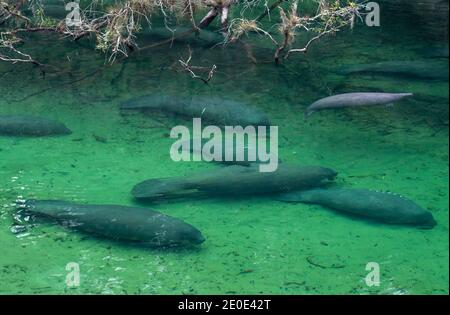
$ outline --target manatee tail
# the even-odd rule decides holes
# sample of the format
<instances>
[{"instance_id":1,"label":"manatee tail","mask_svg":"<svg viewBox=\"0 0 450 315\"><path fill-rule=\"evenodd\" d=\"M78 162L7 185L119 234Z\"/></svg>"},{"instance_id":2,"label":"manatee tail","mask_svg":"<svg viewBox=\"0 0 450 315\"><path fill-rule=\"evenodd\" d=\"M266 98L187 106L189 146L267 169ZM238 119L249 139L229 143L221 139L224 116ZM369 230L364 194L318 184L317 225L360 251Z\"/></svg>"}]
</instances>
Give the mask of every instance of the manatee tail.
<instances>
[{"instance_id":1,"label":"manatee tail","mask_svg":"<svg viewBox=\"0 0 450 315\"><path fill-rule=\"evenodd\" d=\"M280 194L276 196L275 195L275 200L283 202L292 203L313 203L315 199L313 199L316 194L316 192L322 190L320 189L313 189L311 190L297 191Z\"/></svg>"},{"instance_id":2,"label":"manatee tail","mask_svg":"<svg viewBox=\"0 0 450 315\"><path fill-rule=\"evenodd\" d=\"M134 186L132 190L132 194L135 198L140 199L152 200L177 198L184 196L189 193L196 190L186 181L168 178L162 179L152 179L144 181Z\"/></svg>"}]
</instances>

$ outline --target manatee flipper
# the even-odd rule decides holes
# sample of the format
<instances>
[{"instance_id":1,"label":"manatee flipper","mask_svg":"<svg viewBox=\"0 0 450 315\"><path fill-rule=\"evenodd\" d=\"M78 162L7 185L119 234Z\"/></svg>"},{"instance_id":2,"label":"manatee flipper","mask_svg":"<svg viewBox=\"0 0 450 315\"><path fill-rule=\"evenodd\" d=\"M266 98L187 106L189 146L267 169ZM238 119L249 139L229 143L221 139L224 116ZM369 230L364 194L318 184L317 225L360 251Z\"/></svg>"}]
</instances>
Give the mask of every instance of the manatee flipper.
<instances>
[{"instance_id":1,"label":"manatee flipper","mask_svg":"<svg viewBox=\"0 0 450 315\"><path fill-rule=\"evenodd\" d=\"M305 120L309 118L311 115L315 113L315 111L310 109L306 109L304 113L304 116Z\"/></svg>"}]
</instances>

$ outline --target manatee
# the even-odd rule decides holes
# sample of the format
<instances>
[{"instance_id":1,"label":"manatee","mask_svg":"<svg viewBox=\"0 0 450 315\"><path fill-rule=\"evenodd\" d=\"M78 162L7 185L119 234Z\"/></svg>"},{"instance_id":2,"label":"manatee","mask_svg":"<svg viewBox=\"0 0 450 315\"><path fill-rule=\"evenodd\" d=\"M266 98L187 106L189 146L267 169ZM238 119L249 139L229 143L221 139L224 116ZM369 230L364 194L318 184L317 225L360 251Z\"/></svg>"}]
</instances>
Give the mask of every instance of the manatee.
<instances>
[{"instance_id":1,"label":"manatee","mask_svg":"<svg viewBox=\"0 0 450 315\"><path fill-rule=\"evenodd\" d=\"M395 102L414 95L411 93L383 93L361 92L358 93L348 93L336 95L324 98L317 101L310 105L306 110L305 115L309 116L315 112L326 109L334 109L348 107L368 106L379 105L389 105Z\"/></svg>"},{"instance_id":2,"label":"manatee","mask_svg":"<svg viewBox=\"0 0 450 315\"><path fill-rule=\"evenodd\" d=\"M65 125L57 121L51 120L45 118L23 115L0 115L0 135L15 136L34 136L65 135L72 133Z\"/></svg>"},{"instance_id":3,"label":"manatee","mask_svg":"<svg viewBox=\"0 0 450 315\"><path fill-rule=\"evenodd\" d=\"M121 110L154 110L163 111L190 118L202 118L203 120L215 123L221 126L269 126L270 122L264 113L246 104L241 102L213 97L194 97L190 98L178 96L165 95L157 93L151 95L134 98L121 104Z\"/></svg>"},{"instance_id":4,"label":"manatee","mask_svg":"<svg viewBox=\"0 0 450 315\"><path fill-rule=\"evenodd\" d=\"M323 185L328 180L332 180L338 175L335 171L331 169L318 166L303 166L289 165L284 163L279 165L276 171L272 172L259 172L257 165L253 164L248 167L237 165L230 166L220 169L179 177L155 179L146 180L134 186L132 193L135 198L153 201L187 197L203 197L218 196L227 197L232 196L276 193L311 188Z\"/></svg>"},{"instance_id":5,"label":"manatee","mask_svg":"<svg viewBox=\"0 0 450 315\"><path fill-rule=\"evenodd\" d=\"M437 80L448 80L449 76L449 65L448 60L418 60L414 61L391 61L369 64L351 65L343 66L339 71L340 74L346 75L356 73L372 73L384 75L398 75L403 76Z\"/></svg>"},{"instance_id":6,"label":"manatee","mask_svg":"<svg viewBox=\"0 0 450 315\"><path fill-rule=\"evenodd\" d=\"M147 209L114 205L84 205L74 204L62 201L34 200L27 200L19 208L26 213L55 220L63 225L81 232L92 234L115 240L129 242L144 246L155 247L170 247L201 244L204 240L200 231L179 219L165 215L156 211Z\"/></svg>"},{"instance_id":7,"label":"manatee","mask_svg":"<svg viewBox=\"0 0 450 315\"><path fill-rule=\"evenodd\" d=\"M212 161L228 165L234 164L246 166L249 166L254 163L267 163L267 161L263 161L259 159L258 152L258 142L256 142L256 145L251 145L247 142L242 143L237 141L236 139L233 139L233 143L231 146L225 139L223 136L222 143L221 161L215 161L211 153L207 152L202 152L202 147L210 140L205 138L198 139L194 139L188 140L183 142L182 148L183 152L187 146L189 150L185 150L191 153L205 156ZM227 159L226 151L228 150L233 152L232 159ZM242 157L237 155L236 150L242 148L243 153ZM200 144L200 150L193 144L197 140ZM278 163L282 162L278 157ZM269 147L270 143L266 145Z\"/></svg>"},{"instance_id":8,"label":"manatee","mask_svg":"<svg viewBox=\"0 0 450 315\"><path fill-rule=\"evenodd\" d=\"M301 191L282 194L276 197L277 200L285 202L297 202L321 205L344 213L390 224L410 225L428 229L433 227L437 224L431 213L409 200L396 194L379 192L362 189L313 189L311 190Z\"/></svg>"}]
</instances>

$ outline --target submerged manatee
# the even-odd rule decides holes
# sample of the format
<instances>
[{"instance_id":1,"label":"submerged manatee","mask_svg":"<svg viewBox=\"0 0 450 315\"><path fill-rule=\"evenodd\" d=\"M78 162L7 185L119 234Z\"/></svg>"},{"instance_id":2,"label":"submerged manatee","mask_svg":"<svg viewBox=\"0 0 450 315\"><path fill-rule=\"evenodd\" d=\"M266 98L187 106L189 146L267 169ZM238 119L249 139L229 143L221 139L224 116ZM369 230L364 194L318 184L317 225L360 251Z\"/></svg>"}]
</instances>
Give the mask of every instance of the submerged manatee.
<instances>
[{"instance_id":1,"label":"submerged manatee","mask_svg":"<svg viewBox=\"0 0 450 315\"><path fill-rule=\"evenodd\" d=\"M449 58L449 45L447 41L447 43L435 44L430 45L432 46L427 45L427 46L419 50L417 52L427 58Z\"/></svg>"},{"instance_id":2,"label":"submerged manatee","mask_svg":"<svg viewBox=\"0 0 450 315\"><path fill-rule=\"evenodd\" d=\"M45 118L23 115L0 115L0 135L17 136L37 136L60 135L70 134L71 132L65 125L57 121L50 120Z\"/></svg>"},{"instance_id":3,"label":"submerged manatee","mask_svg":"<svg viewBox=\"0 0 450 315\"><path fill-rule=\"evenodd\" d=\"M332 180L338 175L335 171L328 168L317 166L295 166L284 163L279 165L277 170L273 172L260 172L258 167L252 164L250 167L235 165L220 169L187 176L147 180L138 184L133 188L132 193L134 197L139 199L154 200L190 197L225 196L223 197L231 196L285 192L301 189L307 189L323 185L328 180Z\"/></svg>"},{"instance_id":4,"label":"submerged manatee","mask_svg":"<svg viewBox=\"0 0 450 315\"><path fill-rule=\"evenodd\" d=\"M449 65L448 61L418 60L416 61L389 61L370 64L350 65L342 67L339 71L340 74L346 75L356 73L372 73L386 75L396 75L438 80L448 80L449 76L449 70L448 72Z\"/></svg>"},{"instance_id":5,"label":"submerged manatee","mask_svg":"<svg viewBox=\"0 0 450 315\"><path fill-rule=\"evenodd\" d=\"M191 97L193 98L167 95L157 93L152 95L138 97L122 103L120 108L123 110L153 110L169 112L190 118L201 118L206 121L212 122L222 126L269 126L270 122L264 113L244 103L215 97Z\"/></svg>"},{"instance_id":6,"label":"submerged manatee","mask_svg":"<svg viewBox=\"0 0 450 315\"><path fill-rule=\"evenodd\" d=\"M309 116L315 112L326 109L334 109L346 107L371 106L376 105L382 105L391 104L395 102L414 95L411 93L383 93L363 92L358 93L348 93L336 95L324 98L317 101L310 105L306 110L305 115Z\"/></svg>"},{"instance_id":7,"label":"submerged manatee","mask_svg":"<svg viewBox=\"0 0 450 315\"><path fill-rule=\"evenodd\" d=\"M46 217L56 220L62 224L82 232L93 234L116 240L127 241L147 246L154 247L178 246L203 243L204 239L201 233L195 228L179 219L171 217L155 211L147 209L112 205L80 205L59 201L49 201L27 200L21 207L28 213Z\"/></svg>"},{"instance_id":8,"label":"submerged manatee","mask_svg":"<svg viewBox=\"0 0 450 315\"><path fill-rule=\"evenodd\" d=\"M215 155L207 150L203 151L203 147L211 139L198 138L184 141L182 145L182 150L199 156L210 161L221 163L228 165L236 164L238 165L249 166L254 163L268 163L268 160L262 161L258 154L258 141L254 144L248 143L248 140L240 141L234 138L232 143L228 143L224 136L221 140L222 145L220 162L215 160L214 161ZM227 156L227 152L232 152L232 155ZM271 144L268 144L263 148L266 149ZM199 143L200 147L196 146L195 142ZM282 162L278 157L278 163ZM239 155L237 151L243 152Z\"/></svg>"},{"instance_id":9,"label":"submerged manatee","mask_svg":"<svg viewBox=\"0 0 450 315\"><path fill-rule=\"evenodd\" d=\"M276 199L280 201L289 202L297 202L321 205L338 211L357 216L365 217L374 220L390 224L400 224L417 226L423 228L433 228L436 224L432 214L406 198L390 193L385 193L361 189L315 189L305 191L295 192L279 195Z\"/></svg>"}]
</instances>

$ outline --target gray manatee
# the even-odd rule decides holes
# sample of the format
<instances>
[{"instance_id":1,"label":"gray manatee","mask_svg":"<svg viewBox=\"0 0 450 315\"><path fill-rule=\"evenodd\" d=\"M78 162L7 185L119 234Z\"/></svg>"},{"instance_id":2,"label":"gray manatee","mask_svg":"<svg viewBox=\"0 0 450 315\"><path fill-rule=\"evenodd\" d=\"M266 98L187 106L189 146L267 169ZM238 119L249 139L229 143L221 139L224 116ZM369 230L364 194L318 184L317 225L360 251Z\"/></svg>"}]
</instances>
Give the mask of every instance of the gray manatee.
<instances>
[{"instance_id":1,"label":"gray manatee","mask_svg":"<svg viewBox=\"0 0 450 315\"><path fill-rule=\"evenodd\" d=\"M135 185L132 191L133 196L138 199L143 199L152 201L177 198L194 197L208 197L212 196L233 197L243 195L253 195L285 192L316 187L323 185L326 181L334 179L337 175L335 171L328 168L317 166L298 166L281 163L275 172L260 172L257 165L253 164L248 167L238 165L234 165L219 169L180 177L153 179L147 180Z\"/></svg>"},{"instance_id":2,"label":"gray manatee","mask_svg":"<svg viewBox=\"0 0 450 315\"><path fill-rule=\"evenodd\" d=\"M74 204L62 201L53 201L27 200L20 208L27 213L52 219L68 227L82 232L94 234L115 240L126 241L150 247L167 247L200 244L205 240L200 231L179 219L148 209L111 205L82 205Z\"/></svg>"},{"instance_id":3,"label":"gray manatee","mask_svg":"<svg viewBox=\"0 0 450 315\"><path fill-rule=\"evenodd\" d=\"M370 64L360 64L343 66L339 71L339 73L345 75L357 73L371 73L385 75L391 75L413 77L436 80L448 80L449 76L449 70L448 72L449 65L448 60L417 60L413 61L389 61Z\"/></svg>"},{"instance_id":4,"label":"gray manatee","mask_svg":"<svg viewBox=\"0 0 450 315\"><path fill-rule=\"evenodd\" d=\"M435 44L430 46L424 47L425 48L419 50L418 53L422 54L424 57L429 58L449 58L449 46L448 41L447 43Z\"/></svg>"},{"instance_id":5,"label":"gray manatee","mask_svg":"<svg viewBox=\"0 0 450 315\"><path fill-rule=\"evenodd\" d=\"M52 120L44 118L25 115L0 115L0 135L15 136L34 136L65 135L72 133L65 125L57 121Z\"/></svg>"},{"instance_id":6,"label":"gray manatee","mask_svg":"<svg viewBox=\"0 0 450 315\"><path fill-rule=\"evenodd\" d=\"M266 115L260 111L244 103L236 101L224 99L217 97L186 97L166 95L158 93L150 95L134 98L121 104L120 108L123 110L156 110L171 113L189 118L201 118L206 121L215 123L221 126L269 126L270 123Z\"/></svg>"},{"instance_id":7,"label":"gray manatee","mask_svg":"<svg viewBox=\"0 0 450 315\"><path fill-rule=\"evenodd\" d=\"M317 101L312 104L306 109L305 114L307 116L309 116L315 112L322 110L329 109L335 109L347 107L372 106L377 105L389 105L395 102L414 95L411 93L385 93L363 92L358 93L348 93L336 95L324 98Z\"/></svg>"},{"instance_id":8,"label":"gray manatee","mask_svg":"<svg viewBox=\"0 0 450 315\"><path fill-rule=\"evenodd\" d=\"M413 225L423 228L432 228L437 224L431 213L409 200L401 196L389 193L385 193L362 189L314 189L310 190L282 194L276 197L277 200L285 202L297 202L320 205L345 213L391 224Z\"/></svg>"}]
</instances>

